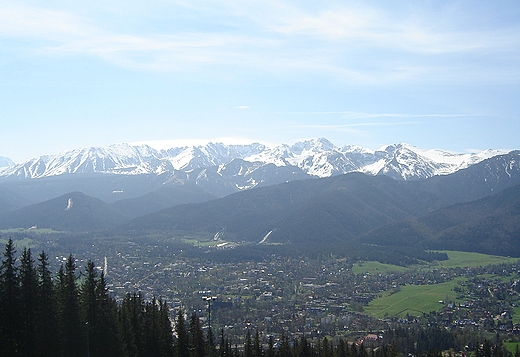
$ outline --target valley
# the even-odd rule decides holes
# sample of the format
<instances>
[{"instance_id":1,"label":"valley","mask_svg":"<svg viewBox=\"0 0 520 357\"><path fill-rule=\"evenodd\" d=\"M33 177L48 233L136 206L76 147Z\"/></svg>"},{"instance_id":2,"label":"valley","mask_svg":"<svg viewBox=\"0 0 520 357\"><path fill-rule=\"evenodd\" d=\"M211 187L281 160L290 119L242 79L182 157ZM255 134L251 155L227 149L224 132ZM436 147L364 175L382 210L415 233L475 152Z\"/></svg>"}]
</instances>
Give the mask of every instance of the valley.
<instances>
[{"instance_id":1,"label":"valley","mask_svg":"<svg viewBox=\"0 0 520 357\"><path fill-rule=\"evenodd\" d=\"M333 254L310 256L302 252L289 254L279 250L280 246L263 246L259 252L255 246L236 246L224 250L210 241L191 240L159 237L133 238L77 237L42 232L30 234L31 238L17 241L19 251L26 244L36 253L43 248L52 259L51 264L54 272L66 260L70 252L74 252L78 267L82 270L88 259L92 259L101 271L105 269L111 293L120 301L127 293L141 292L146 301L159 296L170 304L172 317L178 309L197 312L204 323L207 316L207 306L203 296L216 296L216 301L212 305L212 325L215 331L223 330L232 343L242 344L248 330L258 330L265 342L270 335L280 337L283 331L293 338L307 337L311 340L335 336L354 340L368 333L402 325L422 327L435 326L459 330L478 331L485 336L500 333L503 339L515 340L519 324L518 306L520 306L520 263L518 259L472 253L445 251L448 259L403 266L356 260ZM15 232L1 232L3 236Z\"/></svg>"}]
</instances>

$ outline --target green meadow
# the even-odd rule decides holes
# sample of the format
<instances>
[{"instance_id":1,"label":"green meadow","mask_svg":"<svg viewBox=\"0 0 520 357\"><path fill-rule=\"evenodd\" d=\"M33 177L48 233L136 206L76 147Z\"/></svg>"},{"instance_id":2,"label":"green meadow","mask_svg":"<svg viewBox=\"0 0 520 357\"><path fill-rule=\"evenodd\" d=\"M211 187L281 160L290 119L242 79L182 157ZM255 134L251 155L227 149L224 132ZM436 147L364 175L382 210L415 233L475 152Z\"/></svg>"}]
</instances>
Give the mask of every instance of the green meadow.
<instances>
[{"instance_id":1,"label":"green meadow","mask_svg":"<svg viewBox=\"0 0 520 357\"><path fill-rule=\"evenodd\" d=\"M409 268L400 266L382 263L374 261L368 261L366 262L362 262L354 264L352 268L352 272L356 274L367 273L373 274L397 272L405 272Z\"/></svg>"},{"instance_id":2,"label":"green meadow","mask_svg":"<svg viewBox=\"0 0 520 357\"><path fill-rule=\"evenodd\" d=\"M18 249L28 248L32 248L33 247L32 240L28 238L24 238L20 240L13 240L14 246ZM9 238L3 239L5 238L0 238L0 245L2 246L2 250L7 243Z\"/></svg>"},{"instance_id":3,"label":"green meadow","mask_svg":"<svg viewBox=\"0 0 520 357\"><path fill-rule=\"evenodd\" d=\"M506 341L505 343L504 341L504 345L508 350L508 351L514 354L518 346L519 349L520 347L520 342L516 342Z\"/></svg>"},{"instance_id":4,"label":"green meadow","mask_svg":"<svg viewBox=\"0 0 520 357\"><path fill-rule=\"evenodd\" d=\"M490 255L472 252L450 251L437 251L447 254L449 259L444 261L439 261L432 264L423 265L419 265L411 267L405 267L377 262L375 261L365 261L354 264L351 271L356 274L368 273L373 274L381 273L402 272L412 269L430 269L464 267L474 267L492 265L504 263L513 263L518 261L518 258Z\"/></svg>"},{"instance_id":5,"label":"green meadow","mask_svg":"<svg viewBox=\"0 0 520 357\"><path fill-rule=\"evenodd\" d=\"M456 301L456 294L453 290L458 281L463 279L463 278L439 284L427 285L410 285L404 286L397 292L387 292L387 294L379 298L374 299L364 310L368 314L378 318L382 318L396 316L401 317L407 314L414 315L418 315L432 311L437 311L445 304L439 302Z\"/></svg>"},{"instance_id":6,"label":"green meadow","mask_svg":"<svg viewBox=\"0 0 520 357\"><path fill-rule=\"evenodd\" d=\"M504 263L511 263L516 262L520 259L514 258L501 256L497 256L484 254L471 252L449 251L439 251L445 253L449 256L449 260L443 261L439 261L437 266L449 268L460 267L475 267L482 266L499 264Z\"/></svg>"},{"instance_id":7,"label":"green meadow","mask_svg":"<svg viewBox=\"0 0 520 357\"><path fill-rule=\"evenodd\" d=\"M433 311L437 311L445 305L438 302L456 301L456 294L453 290L458 281L466 280L462 277L451 281L439 284L427 285L409 285L402 287L398 292L388 291L382 296L373 300L369 305L364 308L365 312L375 317L380 318L395 316L401 317L407 314L416 315ZM437 268L474 267L506 263L513 263L518 261L518 258L503 257L470 252L448 251L442 251L448 254L449 260L441 261L429 266L429 268ZM383 273L391 271L401 271L406 270L406 268L371 262L366 262L361 265L357 264L353 267L353 272L379 272ZM520 320L520 311L516 311L515 316Z\"/></svg>"}]
</instances>

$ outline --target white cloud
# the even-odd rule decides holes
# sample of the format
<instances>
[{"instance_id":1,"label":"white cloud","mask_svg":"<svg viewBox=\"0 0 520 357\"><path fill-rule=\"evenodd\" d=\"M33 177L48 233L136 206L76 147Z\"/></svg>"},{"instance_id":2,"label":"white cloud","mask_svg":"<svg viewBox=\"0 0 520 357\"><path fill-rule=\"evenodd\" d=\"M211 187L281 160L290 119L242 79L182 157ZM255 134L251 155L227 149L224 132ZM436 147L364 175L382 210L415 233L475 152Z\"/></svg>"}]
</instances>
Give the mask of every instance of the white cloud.
<instances>
[{"instance_id":1,"label":"white cloud","mask_svg":"<svg viewBox=\"0 0 520 357\"><path fill-rule=\"evenodd\" d=\"M123 67L159 71L181 71L207 69L211 72L217 66L227 66L231 74L236 67L282 75L315 72L352 84L373 84L418 81L440 81L517 80L520 75L515 71L520 50L520 32L517 27L491 30L464 29L453 23L448 26L431 11L424 14L397 14L389 10L372 6L348 6L340 2L323 4L316 9L309 9L298 3L270 1L258 2L206 1L201 5L178 1L171 3L172 8L181 7L195 19L200 16L210 20L187 27L168 29L156 32L132 32L103 22L92 13L78 14L9 2L0 4L0 37L35 40L19 45L39 54L54 55L93 55ZM495 61L498 53L502 55L502 64L497 68L487 67L485 72L479 63L470 61L476 53L484 62Z\"/></svg>"},{"instance_id":2,"label":"white cloud","mask_svg":"<svg viewBox=\"0 0 520 357\"><path fill-rule=\"evenodd\" d=\"M49 10L42 8L32 7L17 3L15 4L4 3L0 5L0 34L4 37L14 37L31 38L55 41L68 41L72 38L79 37L92 36L98 31L95 27L87 25L84 20L77 16L63 11Z\"/></svg>"}]
</instances>

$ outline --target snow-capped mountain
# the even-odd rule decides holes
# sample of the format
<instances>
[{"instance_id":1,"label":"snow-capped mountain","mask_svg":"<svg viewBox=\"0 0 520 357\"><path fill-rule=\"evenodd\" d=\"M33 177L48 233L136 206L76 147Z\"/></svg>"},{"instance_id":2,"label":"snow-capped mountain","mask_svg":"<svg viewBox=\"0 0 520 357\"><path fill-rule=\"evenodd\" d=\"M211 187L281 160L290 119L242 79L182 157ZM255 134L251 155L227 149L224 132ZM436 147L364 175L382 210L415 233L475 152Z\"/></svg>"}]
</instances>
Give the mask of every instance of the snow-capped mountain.
<instances>
[{"instance_id":1,"label":"snow-capped mountain","mask_svg":"<svg viewBox=\"0 0 520 357\"><path fill-rule=\"evenodd\" d=\"M13 166L14 164L14 162L10 159L6 157L0 156L0 168L4 167Z\"/></svg>"},{"instance_id":2,"label":"snow-capped mountain","mask_svg":"<svg viewBox=\"0 0 520 357\"><path fill-rule=\"evenodd\" d=\"M248 145L227 145L219 143L209 143L205 145L180 147L159 150L147 145L118 144L100 148L95 147L75 149L58 154L38 157L17 165L0 167L0 178L4 180L15 179L30 179L82 174L87 175L165 175L169 177L166 182L193 182L199 185L223 185L228 187L229 192L251 188L261 184L270 184L308 177L325 177L352 172L362 172L373 175L387 175L400 180L424 179L432 176L449 174L504 152L492 150L468 154L458 154L437 150L426 150L402 143L387 146L375 151L356 146L337 147L326 139L320 138L296 143L292 145L283 144L275 147L269 147L256 143Z\"/></svg>"},{"instance_id":3,"label":"snow-capped mountain","mask_svg":"<svg viewBox=\"0 0 520 357\"><path fill-rule=\"evenodd\" d=\"M382 174L398 179L410 180L415 179L423 179L434 176L442 175L446 175L468 167L491 157L506 153L498 150L486 150L478 153L462 154L452 153L440 150L429 150L421 149L404 143L400 143L395 145L388 145L381 148L374 153L374 156L379 158L374 162L363 167L360 171L374 175Z\"/></svg>"}]
</instances>

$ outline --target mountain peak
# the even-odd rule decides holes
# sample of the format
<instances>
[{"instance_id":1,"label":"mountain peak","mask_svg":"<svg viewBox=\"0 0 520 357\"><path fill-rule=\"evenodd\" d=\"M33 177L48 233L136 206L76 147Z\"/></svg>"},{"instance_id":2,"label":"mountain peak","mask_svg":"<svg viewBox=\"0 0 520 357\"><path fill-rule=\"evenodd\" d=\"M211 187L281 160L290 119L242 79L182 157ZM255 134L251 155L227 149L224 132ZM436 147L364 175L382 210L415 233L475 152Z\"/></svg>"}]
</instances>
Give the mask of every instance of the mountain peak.
<instances>
[{"instance_id":1,"label":"mountain peak","mask_svg":"<svg viewBox=\"0 0 520 357\"><path fill-rule=\"evenodd\" d=\"M11 159L6 157L0 156L0 168L12 166L16 165L15 164Z\"/></svg>"},{"instance_id":2,"label":"mountain peak","mask_svg":"<svg viewBox=\"0 0 520 357\"><path fill-rule=\"evenodd\" d=\"M316 152L331 151L337 148L330 141L324 138L320 138L316 139L312 139L298 142L292 145L291 149L296 152L311 151Z\"/></svg>"}]
</instances>

